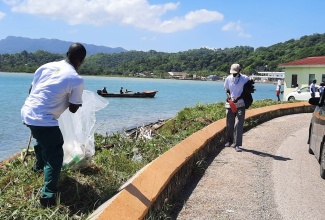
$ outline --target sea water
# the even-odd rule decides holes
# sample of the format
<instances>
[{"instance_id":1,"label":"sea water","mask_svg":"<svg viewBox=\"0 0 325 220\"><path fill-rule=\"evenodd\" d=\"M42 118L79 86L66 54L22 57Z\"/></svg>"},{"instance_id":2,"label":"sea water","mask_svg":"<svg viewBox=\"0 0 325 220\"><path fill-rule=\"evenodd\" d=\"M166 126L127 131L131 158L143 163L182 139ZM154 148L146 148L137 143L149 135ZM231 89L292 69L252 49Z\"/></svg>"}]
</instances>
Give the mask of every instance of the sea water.
<instances>
[{"instance_id":1,"label":"sea water","mask_svg":"<svg viewBox=\"0 0 325 220\"><path fill-rule=\"evenodd\" d=\"M226 97L223 87L223 82L213 81L205 81L183 80L130 78L89 76L84 76L85 82L85 89L94 92L106 86L108 92L113 93L119 93L120 87L136 92L141 92L145 90L157 90L158 92L154 98L107 98L109 102L108 106L96 113L96 121L95 132L102 134L109 134L154 122L160 119L167 119L173 117L182 109L186 107L194 107L197 103L208 104L224 101ZM0 73L0 104L1 108L0 121L0 161L27 147L30 132L28 128L22 124L20 116L20 110L28 94L31 82L33 78L33 74L21 73ZM276 99L275 90L275 85L271 84L255 84L256 91L253 95L254 100L271 99Z\"/></svg>"}]
</instances>

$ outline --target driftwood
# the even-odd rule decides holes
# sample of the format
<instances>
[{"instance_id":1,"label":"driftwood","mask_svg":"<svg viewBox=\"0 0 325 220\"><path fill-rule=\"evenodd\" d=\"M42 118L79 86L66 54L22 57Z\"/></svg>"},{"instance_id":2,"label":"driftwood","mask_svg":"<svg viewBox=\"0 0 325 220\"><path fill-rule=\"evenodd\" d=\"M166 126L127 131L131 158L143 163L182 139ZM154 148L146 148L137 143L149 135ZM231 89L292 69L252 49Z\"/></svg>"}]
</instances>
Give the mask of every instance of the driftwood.
<instances>
[{"instance_id":1,"label":"driftwood","mask_svg":"<svg viewBox=\"0 0 325 220\"><path fill-rule=\"evenodd\" d=\"M165 120L161 119L156 122L141 126L136 127L125 131L126 136L133 139L143 139L150 140L155 135L155 131L157 130L165 124Z\"/></svg>"},{"instance_id":2,"label":"driftwood","mask_svg":"<svg viewBox=\"0 0 325 220\"><path fill-rule=\"evenodd\" d=\"M160 119L156 122L150 123L142 126L138 126L134 128L124 131L125 135L130 138L137 140L138 139L143 139L148 140L152 139L153 136L157 134L156 131L166 123L166 120L162 119ZM9 158L6 159L2 161L0 161L0 169L6 169L6 164L11 162L13 160L20 156L21 157L23 162L27 159L26 158L30 152L29 148L31 137L30 135L28 142L27 147L28 145L26 152L19 152ZM105 145L101 147L104 148L111 148L115 146L113 145L107 145L106 141L105 140Z\"/></svg>"}]
</instances>

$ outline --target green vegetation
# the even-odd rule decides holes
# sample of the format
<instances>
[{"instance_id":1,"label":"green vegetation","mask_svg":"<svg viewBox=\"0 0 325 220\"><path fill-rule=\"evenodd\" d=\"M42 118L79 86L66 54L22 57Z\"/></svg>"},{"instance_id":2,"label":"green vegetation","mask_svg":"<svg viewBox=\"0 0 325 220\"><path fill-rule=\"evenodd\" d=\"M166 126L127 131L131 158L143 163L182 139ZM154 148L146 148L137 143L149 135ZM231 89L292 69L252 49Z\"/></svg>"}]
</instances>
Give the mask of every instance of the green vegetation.
<instances>
[{"instance_id":1,"label":"green vegetation","mask_svg":"<svg viewBox=\"0 0 325 220\"><path fill-rule=\"evenodd\" d=\"M21 158L17 158L10 162L2 165L0 163L0 219L84 219L103 203L117 193L119 187L140 169L166 151L190 135L215 121L225 117L225 111L223 102L206 105L198 104L192 108L186 108L182 110L173 118L166 122L164 126L154 132L153 138L149 140L139 139L133 139L126 137L123 133L119 133L108 136L95 135L96 153L92 160L86 168L77 171L69 170L62 171L59 183L60 197L59 203L56 207L45 209L41 208L39 201L40 192L43 182L43 176L41 172L35 174L31 171L34 160L34 156L28 156L26 161L23 164ZM250 108L256 108L265 106L278 104L278 102L271 100L262 100L254 102ZM246 122L245 126L249 127L251 122Z\"/></svg>"},{"instance_id":2,"label":"green vegetation","mask_svg":"<svg viewBox=\"0 0 325 220\"><path fill-rule=\"evenodd\" d=\"M87 75L114 75L133 76L140 72L152 77L150 73L154 73L154 77L165 78L168 72L186 72L193 75L202 76L206 76L213 74L221 76L226 75L229 71L229 66L233 63L237 62L243 64L244 68L243 72L249 75L258 71L280 71L278 64L307 57L316 56L323 56L325 53L325 34L312 34L314 35L304 36L297 40L293 39L267 47L260 47L255 49L248 46L239 46L232 48L228 48L211 50L206 48L196 49L175 53L158 52L153 50L147 52L139 51L133 51L111 54L107 54L101 53L89 56L85 59L85 64L81 66L80 73ZM0 55L0 71L13 72L34 72L38 66L50 61L63 59L65 55L53 54L42 51L38 51L34 53L23 52L11 55L7 54Z\"/></svg>"}]
</instances>

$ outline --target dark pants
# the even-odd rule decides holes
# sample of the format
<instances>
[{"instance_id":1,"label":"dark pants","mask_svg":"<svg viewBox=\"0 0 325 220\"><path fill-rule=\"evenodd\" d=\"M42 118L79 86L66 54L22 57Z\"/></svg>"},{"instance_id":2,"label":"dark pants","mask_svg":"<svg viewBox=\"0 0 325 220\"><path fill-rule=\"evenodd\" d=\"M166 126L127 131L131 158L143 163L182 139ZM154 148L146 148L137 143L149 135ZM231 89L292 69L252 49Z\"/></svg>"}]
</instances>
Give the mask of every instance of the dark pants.
<instances>
[{"instance_id":1,"label":"dark pants","mask_svg":"<svg viewBox=\"0 0 325 220\"><path fill-rule=\"evenodd\" d=\"M64 142L62 134L58 126L52 127L31 126L27 126L30 128L33 136L36 139L37 143L34 147L36 158L34 169L43 169L44 173L44 186L41 193L41 198L55 198L57 193L57 185L59 178L63 161L63 149L62 147Z\"/></svg>"},{"instance_id":2,"label":"dark pants","mask_svg":"<svg viewBox=\"0 0 325 220\"><path fill-rule=\"evenodd\" d=\"M245 107L240 107L236 110L238 111L235 113L232 112L231 109L226 108L226 138L227 142L229 142L235 144L235 146L242 146L243 135L243 131L245 115ZM236 119L237 117L237 121Z\"/></svg>"},{"instance_id":3,"label":"dark pants","mask_svg":"<svg viewBox=\"0 0 325 220\"><path fill-rule=\"evenodd\" d=\"M282 101L280 99L280 92L281 94L280 90L276 90L276 95L278 99L278 101Z\"/></svg>"},{"instance_id":4,"label":"dark pants","mask_svg":"<svg viewBox=\"0 0 325 220\"><path fill-rule=\"evenodd\" d=\"M311 97L314 98L315 98L315 93L313 92L311 92Z\"/></svg>"}]
</instances>

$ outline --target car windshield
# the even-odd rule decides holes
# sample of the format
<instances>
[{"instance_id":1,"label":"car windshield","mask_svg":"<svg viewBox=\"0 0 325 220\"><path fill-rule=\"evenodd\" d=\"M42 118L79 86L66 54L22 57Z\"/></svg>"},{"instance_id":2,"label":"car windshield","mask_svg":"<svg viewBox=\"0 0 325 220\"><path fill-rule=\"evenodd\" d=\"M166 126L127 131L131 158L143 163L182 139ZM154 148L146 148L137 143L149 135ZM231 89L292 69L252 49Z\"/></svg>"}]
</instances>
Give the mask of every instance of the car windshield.
<instances>
[{"instance_id":1,"label":"car windshield","mask_svg":"<svg viewBox=\"0 0 325 220\"><path fill-rule=\"evenodd\" d=\"M299 90L302 92L309 92L310 91L309 87L304 87Z\"/></svg>"}]
</instances>

